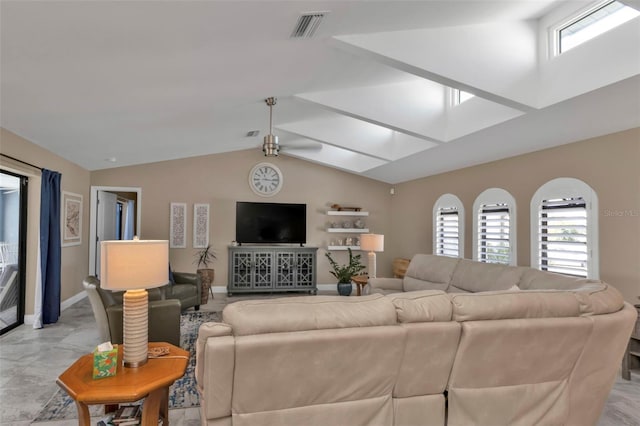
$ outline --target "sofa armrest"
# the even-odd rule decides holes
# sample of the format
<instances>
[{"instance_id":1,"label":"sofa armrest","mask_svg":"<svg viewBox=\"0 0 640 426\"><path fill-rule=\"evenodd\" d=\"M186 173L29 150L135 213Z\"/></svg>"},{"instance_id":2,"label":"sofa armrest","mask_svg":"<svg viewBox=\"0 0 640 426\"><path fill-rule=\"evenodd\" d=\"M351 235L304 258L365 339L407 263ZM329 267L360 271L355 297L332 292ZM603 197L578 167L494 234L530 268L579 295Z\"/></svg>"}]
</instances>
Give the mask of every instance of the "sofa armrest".
<instances>
[{"instance_id":1,"label":"sofa armrest","mask_svg":"<svg viewBox=\"0 0 640 426\"><path fill-rule=\"evenodd\" d=\"M197 294L201 294L201 278L198 274L194 273L180 272L173 272L173 275L175 284L191 284L197 287Z\"/></svg>"},{"instance_id":2,"label":"sofa armrest","mask_svg":"<svg viewBox=\"0 0 640 426\"><path fill-rule=\"evenodd\" d=\"M368 285L370 293L375 293L377 289L383 290L383 292L389 291L396 292L403 292L403 279L399 278L369 278Z\"/></svg>"},{"instance_id":3,"label":"sofa armrest","mask_svg":"<svg viewBox=\"0 0 640 426\"><path fill-rule=\"evenodd\" d=\"M180 318L181 308L180 301L176 299L150 301L148 307L148 340L158 342L166 342L180 347ZM123 305L111 305L106 310L112 343L119 344L123 342Z\"/></svg>"}]
</instances>

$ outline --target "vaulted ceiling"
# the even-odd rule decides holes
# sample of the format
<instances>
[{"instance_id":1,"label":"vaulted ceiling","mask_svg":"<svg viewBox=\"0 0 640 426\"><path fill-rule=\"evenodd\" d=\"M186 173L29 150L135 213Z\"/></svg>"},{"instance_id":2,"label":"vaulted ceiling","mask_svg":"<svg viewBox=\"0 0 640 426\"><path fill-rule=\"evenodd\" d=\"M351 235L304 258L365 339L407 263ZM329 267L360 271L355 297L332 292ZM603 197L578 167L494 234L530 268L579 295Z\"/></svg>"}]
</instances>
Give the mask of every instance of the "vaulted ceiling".
<instances>
[{"instance_id":1,"label":"vaulted ceiling","mask_svg":"<svg viewBox=\"0 0 640 426\"><path fill-rule=\"evenodd\" d=\"M281 153L391 183L395 183L501 158L640 126L640 17L554 58L549 52L548 29L590 3L583 1L534 0L386 1L1 1L0 125L90 170L247 149L261 150L263 136L269 133L269 111L263 99L272 95L279 99L273 110L273 133L280 137ZM290 37L301 13L325 12L312 38ZM475 95L460 105L450 106L451 87ZM623 1L640 11L640 0ZM258 136L246 136L251 130L259 130Z\"/></svg>"}]
</instances>

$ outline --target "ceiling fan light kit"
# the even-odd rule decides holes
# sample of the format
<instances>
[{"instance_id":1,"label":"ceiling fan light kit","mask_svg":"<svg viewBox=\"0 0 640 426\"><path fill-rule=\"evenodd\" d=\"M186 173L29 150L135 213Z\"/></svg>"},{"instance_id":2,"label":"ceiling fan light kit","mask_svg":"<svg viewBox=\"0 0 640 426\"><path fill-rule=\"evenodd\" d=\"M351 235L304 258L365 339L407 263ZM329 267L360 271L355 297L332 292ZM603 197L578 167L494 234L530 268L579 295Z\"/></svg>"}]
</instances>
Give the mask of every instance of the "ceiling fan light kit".
<instances>
[{"instance_id":1,"label":"ceiling fan light kit","mask_svg":"<svg viewBox=\"0 0 640 426\"><path fill-rule=\"evenodd\" d=\"M278 137L272 134L272 111L273 107L276 103L277 99L273 97L270 97L264 100L269 107L270 112L269 127L269 134L264 137L263 147L262 149L265 157L277 157L279 153L280 148L278 140Z\"/></svg>"}]
</instances>

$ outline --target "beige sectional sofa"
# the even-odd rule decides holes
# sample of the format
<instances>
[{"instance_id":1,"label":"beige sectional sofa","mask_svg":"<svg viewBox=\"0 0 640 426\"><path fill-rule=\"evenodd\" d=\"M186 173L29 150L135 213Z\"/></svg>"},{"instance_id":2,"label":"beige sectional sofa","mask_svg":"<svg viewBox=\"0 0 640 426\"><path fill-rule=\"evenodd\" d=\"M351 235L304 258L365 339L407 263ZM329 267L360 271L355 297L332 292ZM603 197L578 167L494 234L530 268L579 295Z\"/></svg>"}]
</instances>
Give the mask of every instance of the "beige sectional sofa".
<instances>
[{"instance_id":1,"label":"beige sectional sofa","mask_svg":"<svg viewBox=\"0 0 640 426\"><path fill-rule=\"evenodd\" d=\"M637 313L614 288L597 281L578 280L525 268L507 267L426 255L414 256L404 279L373 279L369 289L372 294L362 297L318 296L245 301L229 304L223 311L223 322L202 324L197 343L196 377L201 397L202 425L336 425L455 425L595 425L613 383Z\"/></svg>"}]
</instances>

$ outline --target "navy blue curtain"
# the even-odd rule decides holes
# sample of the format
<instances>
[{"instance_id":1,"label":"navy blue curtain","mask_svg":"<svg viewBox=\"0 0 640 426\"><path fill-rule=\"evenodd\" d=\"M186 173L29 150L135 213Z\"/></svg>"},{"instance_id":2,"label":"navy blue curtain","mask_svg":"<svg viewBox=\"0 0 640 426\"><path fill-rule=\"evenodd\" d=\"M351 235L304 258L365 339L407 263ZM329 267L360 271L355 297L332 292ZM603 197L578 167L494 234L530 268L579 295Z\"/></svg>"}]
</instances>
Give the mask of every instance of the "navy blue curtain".
<instances>
[{"instance_id":1,"label":"navy blue curtain","mask_svg":"<svg viewBox=\"0 0 640 426\"><path fill-rule=\"evenodd\" d=\"M41 272L42 276L42 324L56 323L60 315L61 297L61 265L60 190L61 173L42 168L41 203L40 228Z\"/></svg>"}]
</instances>

